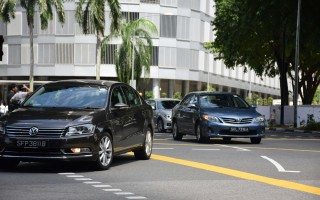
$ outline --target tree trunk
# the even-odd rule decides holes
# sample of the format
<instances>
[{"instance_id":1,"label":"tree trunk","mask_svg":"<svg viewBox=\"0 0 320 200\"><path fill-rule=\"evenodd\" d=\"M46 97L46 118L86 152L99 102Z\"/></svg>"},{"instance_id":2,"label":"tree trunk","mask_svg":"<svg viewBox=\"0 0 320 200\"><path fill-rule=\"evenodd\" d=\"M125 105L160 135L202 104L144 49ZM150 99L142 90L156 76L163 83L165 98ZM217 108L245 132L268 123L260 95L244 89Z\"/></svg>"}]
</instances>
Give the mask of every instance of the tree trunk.
<instances>
[{"instance_id":1,"label":"tree trunk","mask_svg":"<svg viewBox=\"0 0 320 200\"><path fill-rule=\"evenodd\" d=\"M99 33L97 33L97 38L96 53L96 80L100 80L100 73L101 57L101 38Z\"/></svg>"},{"instance_id":2,"label":"tree trunk","mask_svg":"<svg viewBox=\"0 0 320 200\"><path fill-rule=\"evenodd\" d=\"M34 88L34 57L33 40L33 33L34 23L33 16L28 16L27 14L28 19L29 18L28 22L29 20L28 26L29 30L30 42L30 68L29 83L29 87L33 92Z\"/></svg>"}]
</instances>

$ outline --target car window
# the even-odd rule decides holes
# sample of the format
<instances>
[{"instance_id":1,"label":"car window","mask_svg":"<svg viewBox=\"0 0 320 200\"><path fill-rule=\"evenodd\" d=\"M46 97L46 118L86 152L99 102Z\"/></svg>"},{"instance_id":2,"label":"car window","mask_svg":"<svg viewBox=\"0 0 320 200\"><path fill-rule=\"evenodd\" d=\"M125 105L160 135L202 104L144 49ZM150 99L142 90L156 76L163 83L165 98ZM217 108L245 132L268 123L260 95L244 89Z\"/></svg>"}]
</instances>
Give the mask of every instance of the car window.
<instances>
[{"instance_id":1,"label":"car window","mask_svg":"<svg viewBox=\"0 0 320 200\"><path fill-rule=\"evenodd\" d=\"M182 100L181 105L186 106L188 105L191 99L194 95L191 95L187 96Z\"/></svg>"},{"instance_id":2,"label":"car window","mask_svg":"<svg viewBox=\"0 0 320 200\"><path fill-rule=\"evenodd\" d=\"M203 107L233 107L245 108L249 107L240 97L236 95L222 94L209 94L207 95L201 95L200 98L200 106Z\"/></svg>"},{"instance_id":3,"label":"car window","mask_svg":"<svg viewBox=\"0 0 320 200\"><path fill-rule=\"evenodd\" d=\"M117 87L113 89L111 93L111 107L115 107L113 106L116 105L118 103L122 103L126 104L125 96L124 95L120 87Z\"/></svg>"},{"instance_id":4,"label":"car window","mask_svg":"<svg viewBox=\"0 0 320 200\"><path fill-rule=\"evenodd\" d=\"M179 101L169 100L161 100L163 101L159 101L158 104L158 109L172 109L175 105L179 103Z\"/></svg>"},{"instance_id":5,"label":"car window","mask_svg":"<svg viewBox=\"0 0 320 200\"><path fill-rule=\"evenodd\" d=\"M82 85L81 86L67 85L47 85L42 87L33 94L22 106L33 107L52 107L75 108L102 108L105 106L107 97L107 88L96 86L90 85L86 86Z\"/></svg>"},{"instance_id":6,"label":"car window","mask_svg":"<svg viewBox=\"0 0 320 200\"><path fill-rule=\"evenodd\" d=\"M122 86L122 87L127 98L129 102L130 106L140 106L141 104L140 98L139 97L137 93L132 90L132 89L128 87Z\"/></svg>"}]
</instances>

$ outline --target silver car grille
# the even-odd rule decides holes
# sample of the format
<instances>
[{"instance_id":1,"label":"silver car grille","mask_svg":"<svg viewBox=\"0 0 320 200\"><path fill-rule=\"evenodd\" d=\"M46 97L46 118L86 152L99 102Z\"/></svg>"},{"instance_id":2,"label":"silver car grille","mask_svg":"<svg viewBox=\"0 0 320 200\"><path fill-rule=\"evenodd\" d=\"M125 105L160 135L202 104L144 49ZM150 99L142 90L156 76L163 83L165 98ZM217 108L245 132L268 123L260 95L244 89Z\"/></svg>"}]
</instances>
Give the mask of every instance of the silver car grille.
<instances>
[{"instance_id":1,"label":"silver car grille","mask_svg":"<svg viewBox=\"0 0 320 200\"><path fill-rule=\"evenodd\" d=\"M29 133L31 127L19 127L7 126L6 129L6 134L9 136L19 136L21 137L30 136ZM59 137L64 133L65 129L49 128L39 128L39 131L37 135L35 136L40 137Z\"/></svg>"},{"instance_id":2,"label":"silver car grille","mask_svg":"<svg viewBox=\"0 0 320 200\"><path fill-rule=\"evenodd\" d=\"M221 118L225 123L232 124L248 124L252 123L253 119L254 118Z\"/></svg>"}]
</instances>

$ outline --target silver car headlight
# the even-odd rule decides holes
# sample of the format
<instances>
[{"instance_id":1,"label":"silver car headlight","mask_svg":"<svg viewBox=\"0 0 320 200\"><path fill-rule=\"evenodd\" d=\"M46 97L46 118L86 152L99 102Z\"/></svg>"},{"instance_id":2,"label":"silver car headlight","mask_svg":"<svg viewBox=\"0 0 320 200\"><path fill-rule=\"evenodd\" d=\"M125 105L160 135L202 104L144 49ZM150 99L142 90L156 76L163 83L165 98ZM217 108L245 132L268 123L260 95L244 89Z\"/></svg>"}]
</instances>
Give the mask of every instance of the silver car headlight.
<instances>
[{"instance_id":1,"label":"silver car headlight","mask_svg":"<svg viewBox=\"0 0 320 200\"><path fill-rule=\"evenodd\" d=\"M216 122L220 122L219 118L214 116L207 115L203 115L203 119L208 120L206 121Z\"/></svg>"},{"instance_id":2,"label":"silver car headlight","mask_svg":"<svg viewBox=\"0 0 320 200\"><path fill-rule=\"evenodd\" d=\"M71 126L67 128L66 136L72 136L85 135L89 135L93 133L95 128L96 127L92 124L81 124L83 125Z\"/></svg>"},{"instance_id":3,"label":"silver car headlight","mask_svg":"<svg viewBox=\"0 0 320 200\"><path fill-rule=\"evenodd\" d=\"M256 120L254 121L259 122L264 122L265 120L266 119L262 116L260 116L254 119Z\"/></svg>"}]
</instances>

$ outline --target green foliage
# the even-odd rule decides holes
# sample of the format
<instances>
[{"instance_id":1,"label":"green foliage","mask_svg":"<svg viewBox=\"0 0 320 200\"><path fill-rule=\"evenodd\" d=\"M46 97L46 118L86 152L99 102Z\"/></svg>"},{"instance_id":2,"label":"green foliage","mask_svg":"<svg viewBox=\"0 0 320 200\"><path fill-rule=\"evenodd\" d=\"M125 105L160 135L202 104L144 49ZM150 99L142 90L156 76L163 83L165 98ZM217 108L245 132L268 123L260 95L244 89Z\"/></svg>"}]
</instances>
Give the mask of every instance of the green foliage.
<instances>
[{"instance_id":1,"label":"green foliage","mask_svg":"<svg viewBox=\"0 0 320 200\"><path fill-rule=\"evenodd\" d=\"M318 87L313 99L313 103L311 104L316 105L320 105L320 86Z\"/></svg>"},{"instance_id":2,"label":"green foliage","mask_svg":"<svg viewBox=\"0 0 320 200\"><path fill-rule=\"evenodd\" d=\"M164 92L160 94L160 97L163 98L167 98L167 93Z\"/></svg>"},{"instance_id":3,"label":"green foliage","mask_svg":"<svg viewBox=\"0 0 320 200\"><path fill-rule=\"evenodd\" d=\"M320 131L320 122L311 122L307 124L305 128L305 130L307 130Z\"/></svg>"},{"instance_id":4,"label":"green foliage","mask_svg":"<svg viewBox=\"0 0 320 200\"><path fill-rule=\"evenodd\" d=\"M180 92L176 92L173 94L173 98L178 99L182 99L181 93Z\"/></svg>"},{"instance_id":5,"label":"green foliage","mask_svg":"<svg viewBox=\"0 0 320 200\"><path fill-rule=\"evenodd\" d=\"M272 97L268 97L267 101L267 105L270 106L274 105L273 104L273 98Z\"/></svg>"},{"instance_id":6,"label":"green foliage","mask_svg":"<svg viewBox=\"0 0 320 200\"><path fill-rule=\"evenodd\" d=\"M252 99L251 99L248 97L247 97L244 99L248 102L247 103L251 105L252 104L254 104L258 106L272 106L273 104L273 98L271 97L267 98L263 98L257 95L258 94L253 94Z\"/></svg>"},{"instance_id":7,"label":"green foliage","mask_svg":"<svg viewBox=\"0 0 320 200\"><path fill-rule=\"evenodd\" d=\"M152 99L153 97L153 91L146 91L145 94L145 98L148 99Z\"/></svg>"},{"instance_id":8,"label":"green foliage","mask_svg":"<svg viewBox=\"0 0 320 200\"><path fill-rule=\"evenodd\" d=\"M216 90L213 86L212 88L212 85L209 84L209 87L208 85L206 91L213 92L217 91Z\"/></svg>"}]
</instances>

